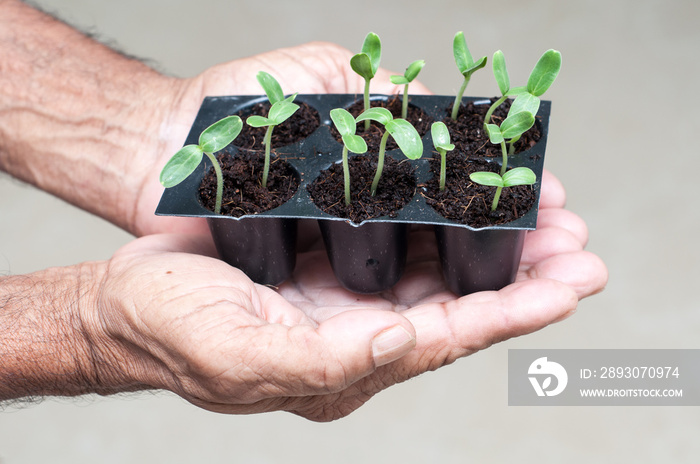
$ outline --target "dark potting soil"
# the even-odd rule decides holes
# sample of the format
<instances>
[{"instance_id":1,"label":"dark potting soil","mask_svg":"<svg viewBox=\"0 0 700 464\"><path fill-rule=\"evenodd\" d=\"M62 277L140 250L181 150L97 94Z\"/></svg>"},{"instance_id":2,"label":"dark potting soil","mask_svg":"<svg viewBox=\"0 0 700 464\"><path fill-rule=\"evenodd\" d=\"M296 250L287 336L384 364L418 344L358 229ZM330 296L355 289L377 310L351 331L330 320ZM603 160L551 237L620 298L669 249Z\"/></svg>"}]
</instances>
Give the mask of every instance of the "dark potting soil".
<instances>
[{"instance_id":1,"label":"dark potting soil","mask_svg":"<svg viewBox=\"0 0 700 464\"><path fill-rule=\"evenodd\" d=\"M298 188L300 183L299 177L295 171L287 162L276 157L271 158L267 189L262 187L262 175L264 164L264 152L244 151L234 156L228 153L224 153L218 157L222 170L224 186L221 214L238 217L248 214L255 214L273 209L281 205L294 195ZM215 206L217 179L212 167L204 177L199 188L200 201L203 206L213 211Z\"/></svg>"},{"instance_id":2,"label":"dark potting soil","mask_svg":"<svg viewBox=\"0 0 700 464\"><path fill-rule=\"evenodd\" d=\"M399 161L389 156L385 158L383 171L375 197L371 196L370 188L376 171L377 161L377 156L356 155L350 157L348 161L351 187L351 205L345 205L343 169L341 163L336 163L319 175L307 188L314 203L323 211L334 216L349 219L356 223L360 223L364 220L384 216L395 217L398 211L409 202L415 193L416 187L416 181L413 168L407 160Z\"/></svg>"},{"instance_id":3,"label":"dark potting soil","mask_svg":"<svg viewBox=\"0 0 700 464\"><path fill-rule=\"evenodd\" d=\"M483 129L484 119L490 105L482 104L476 105L470 101L466 105L462 104L456 120L450 119L451 107L447 108L444 122L450 131L451 141L455 146L455 151L460 151L464 153L469 153L473 156L502 157L501 146L490 143L488 135ZM526 150L534 146L541 137L541 133L537 121L534 126L522 136L520 140L515 143L515 153ZM507 116L512 100L508 99L493 113L491 123L499 125ZM491 103L495 102L498 98L492 98Z\"/></svg>"},{"instance_id":4,"label":"dark potting soil","mask_svg":"<svg viewBox=\"0 0 700 464\"><path fill-rule=\"evenodd\" d=\"M483 171L500 172L500 165L481 159L468 159L463 153L455 151L448 152L445 190L440 193L439 186L440 157L436 156L430 160L431 170L434 176L424 184L425 189L423 193L427 203L443 216L456 222L468 225L477 228L506 223L521 217L532 208L536 200L536 196L533 186L520 186L503 188L496 211L491 211L492 202L496 191L496 187L483 186L472 182L469 178L469 174L476 171Z\"/></svg>"},{"instance_id":5,"label":"dark potting soil","mask_svg":"<svg viewBox=\"0 0 700 464\"><path fill-rule=\"evenodd\" d=\"M369 132L364 130L364 121L358 124L356 133L362 137L367 143L369 153L378 153L381 140L384 133L384 127L375 121L371 121ZM407 120L414 126L421 137L422 137L428 132L434 119L421 109L410 104L410 94L409 97L409 105L407 111ZM387 100L374 100L370 101L370 107L383 107L389 110L395 119L401 117L402 105L402 96L395 95ZM361 114L364 110L364 103L361 97L360 99L345 109L355 118ZM386 150L392 150L398 148L397 144L390 136L387 141ZM341 144L341 136L333 125L331 132L334 138Z\"/></svg>"},{"instance_id":6,"label":"dark potting soil","mask_svg":"<svg viewBox=\"0 0 700 464\"><path fill-rule=\"evenodd\" d=\"M313 133L320 126L320 117L316 110L304 102L296 102L300 107L290 118L273 129L271 147L275 149L298 142ZM267 127L255 128L244 124L241 132L235 140L234 145L245 149L260 150L264 149L263 142ZM269 102L261 102L237 114L245 121L251 115L267 116L271 106Z\"/></svg>"}]
</instances>

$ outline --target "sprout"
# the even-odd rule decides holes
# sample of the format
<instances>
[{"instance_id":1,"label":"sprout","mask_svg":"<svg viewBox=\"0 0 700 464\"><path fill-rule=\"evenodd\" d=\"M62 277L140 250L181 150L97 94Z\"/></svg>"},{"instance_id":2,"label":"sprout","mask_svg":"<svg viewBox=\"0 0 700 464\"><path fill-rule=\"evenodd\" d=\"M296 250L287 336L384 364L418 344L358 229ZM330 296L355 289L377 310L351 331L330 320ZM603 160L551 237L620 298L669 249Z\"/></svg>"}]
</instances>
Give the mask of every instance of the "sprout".
<instances>
[{"instance_id":1,"label":"sprout","mask_svg":"<svg viewBox=\"0 0 700 464\"><path fill-rule=\"evenodd\" d=\"M508 171L504 174L500 174L486 171L477 172L470 174L470 179L474 182L481 185L497 187L497 189L491 207L491 211L495 211L502 192L503 187L511 187L521 185L533 185L536 181L536 175L532 170L526 167L518 167Z\"/></svg>"},{"instance_id":2,"label":"sprout","mask_svg":"<svg viewBox=\"0 0 700 464\"><path fill-rule=\"evenodd\" d=\"M456 120L458 115L459 109L463 96L472 74L486 65L487 59L485 56L474 62L467 46L463 32L459 31L455 36L453 40L453 53L455 61L460 72L464 76L464 80L460 89L457 94L452 110L451 117Z\"/></svg>"},{"instance_id":3,"label":"sprout","mask_svg":"<svg viewBox=\"0 0 700 464\"><path fill-rule=\"evenodd\" d=\"M447 126L442 122L434 122L431 127L431 133L434 146L441 156L441 161L439 185L439 190L444 192L446 180L446 151L450 151L455 148L454 144L450 143L450 135Z\"/></svg>"},{"instance_id":4,"label":"sprout","mask_svg":"<svg viewBox=\"0 0 700 464\"><path fill-rule=\"evenodd\" d=\"M184 146L167 162L160 174L160 182L164 187L169 188L179 184L193 172L202 160L204 154L211 160L216 174L217 182L216 202L214 212L220 215L223 192L223 177L219 163L213 153L220 151L230 144L238 135L242 128L241 118L237 116L228 116L216 122L207 128L200 134L198 144L192 144Z\"/></svg>"},{"instance_id":5,"label":"sprout","mask_svg":"<svg viewBox=\"0 0 700 464\"><path fill-rule=\"evenodd\" d=\"M390 76L391 82L396 85L404 85L404 89L403 93L401 118L405 119L407 118L408 100L408 89L409 85L417 76L425 65L425 61L421 60L418 60L411 63L406 69L403 76L395 75Z\"/></svg>"},{"instance_id":6,"label":"sprout","mask_svg":"<svg viewBox=\"0 0 700 464\"><path fill-rule=\"evenodd\" d=\"M348 161L348 151L355 153L365 153L367 150L367 144L360 136L355 135L356 127L356 121L349 112L341 108L330 110L330 115L337 129L341 135L343 144L342 161L344 176L345 204L350 205L350 179Z\"/></svg>"},{"instance_id":7,"label":"sprout","mask_svg":"<svg viewBox=\"0 0 700 464\"><path fill-rule=\"evenodd\" d=\"M527 85L523 87L510 88L510 83L503 53L499 50L493 55L493 73L502 95L498 100L491 105L485 117L484 128L488 124L494 111L510 96L516 96L509 113L516 113L527 111L533 114L537 114L540 104L540 96L544 94L555 80L561 68L561 53L554 50L547 50L540 58L533 69L528 79Z\"/></svg>"},{"instance_id":8,"label":"sprout","mask_svg":"<svg viewBox=\"0 0 700 464\"><path fill-rule=\"evenodd\" d=\"M491 117L494 111L508 98L510 89L510 79L506 68L505 59L502 51L499 50L494 53L492 61L493 74L498 85L502 96L495 102L491 106L487 112L484 119L484 131L486 131L486 125L490 123Z\"/></svg>"},{"instance_id":9,"label":"sprout","mask_svg":"<svg viewBox=\"0 0 700 464\"><path fill-rule=\"evenodd\" d=\"M500 173L502 177L506 171L508 160L508 152L506 146L506 140L518 138L534 125L535 119L532 113L526 111L510 115L502 122L500 127L494 124L487 124L487 130L491 143L501 145L503 161Z\"/></svg>"},{"instance_id":10,"label":"sprout","mask_svg":"<svg viewBox=\"0 0 700 464\"><path fill-rule=\"evenodd\" d=\"M278 82L270 74L260 71L256 77L263 88L272 106L266 118L258 115L253 115L247 118L246 123L252 127L267 127L263 142L265 149L265 158L262 179L262 184L263 188L267 188L267 183L269 172L270 161L271 139L274 127L284 122L290 117L299 109L299 105L292 103L297 94L296 93L285 99L281 88Z\"/></svg>"},{"instance_id":11,"label":"sprout","mask_svg":"<svg viewBox=\"0 0 700 464\"><path fill-rule=\"evenodd\" d=\"M394 119L390 111L385 108L380 107L376 107L365 111L356 118L357 123L364 120L373 120L385 126L385 130L380 143L378 162L377 170L371 186L371 196L375 195L383 169L386 145L390 133L405 156L412 160L418 159L422 156L423 148L420 136L412 124L403 119Z\"/></svg>"},{"instance_id":12,"label":"sprout","mask_svg":"<svg viewBox=\"0 0 700 464\"><path fill-rule=\"evenodd\" d=\"M262 86L271 105L284 100L289 102L293 102L297 95L297 93L294 94L285 99L284 94L280 85L276 79L271 75L261 70L256 76L256 78L261 86Z\"/></svg>"},{"instance_id":13,"label":"sprout","mask_svg":"<svg viewBox=\"0 0 700 464\"><path fill-rule=\"evenodd\" d=\"M378 70L381 57L381 43L379 38L375 33L369 32L364 41L361 52L353 56L350 61L351 67L356 73L365 79L364 96L364 111L368 110L370 106L369 98L370 82ZM369 130L370 121L366 119L365 126L365 131Z\"/></svg>"}]
</instances>

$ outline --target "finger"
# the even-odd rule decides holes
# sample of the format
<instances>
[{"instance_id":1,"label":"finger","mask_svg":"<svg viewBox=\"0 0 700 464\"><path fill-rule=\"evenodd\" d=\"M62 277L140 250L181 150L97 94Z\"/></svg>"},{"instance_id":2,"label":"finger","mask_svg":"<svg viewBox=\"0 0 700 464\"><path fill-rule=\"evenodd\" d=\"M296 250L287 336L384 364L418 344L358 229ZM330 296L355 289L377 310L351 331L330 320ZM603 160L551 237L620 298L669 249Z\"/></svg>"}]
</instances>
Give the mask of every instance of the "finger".
<instances>
[{"instance_id":1,"label":"finger","mask_svg":"<svg viewBox=\"0 0 700 464\"><path fill-rule=\"evenodd\" d=\"M552 279L564 283L575 291L579 299L593 295L603 290L608 280L608 271L604 263L598 256L586 251L568 253L555 255L537 263L517 278L522 279Z\"/></svg>"},{"instance_id":2,"label":"finger","mask_svg":"<svg viewBox=\"0 0 700 464\"><path fill-rule=\"evenodd\" d=\"M542 184L540 200L540 210L548 208L563 208L566 203L566 193L562 183L550 172L544 169L542 177Z\"/></svg>"},{"instance_id":3,"label":"finger","mask_svg":"<svg viewBox=\"0 0 700 464\"><path fill-rule=\"evenodd\" d=\"M558 208L548 208L539 211L537 222L537 229L555 228L561 228L569 232L585 247L588 240L588 228L585 222L577 215L569 210Z\"/></svg>"},{"instance_id":4,"label":"finger","mask_svg":"<svg viewBox=\"0 0 700 464\"><path fill-rule=\"evenodd\" d=\"M528 232L526 236L521 259L521 267L527 267L555 255L565 253L579 251L582 249L582 245L577 237L567 230L559 227L550 227Z\"/></svg>"},{"instance_id":5,"label":"finger","mask_svg":"<svg viewBox=\"0 0 700 464\"><path fill-rule=\"evenodd\" d=\"M486 348L499 341L533 332L561 319L574 312L578 299L576 293L567 285L554 280L538 279L514 283L497 292L480 292L445 303L419 306L401 313L415 326L417 343L413 351L391 366L400 371L404 370L406 378L446 365L459 358Z\"/></svg>"},{"instance_id":6,"label":"finger","mask_svg":"<svg viewBox=\"0 0 700 464\"><path fill-rule=\"evenodd\" d=\"M277 74L281 85L288 84L301 93L362 93L364 89L364 79L352 70L350 63L352 52L335 44L326 42L312 42L298 46L281 49L252 57L261 68ZM402 75L404 72L393 72L380 67L375 74L371 86L372 93L396 94L403 91L403 86L394 85L390 81L390 75ZM432 93L425 85L418 81L414 81L410 85L411 95L428 94ZM296 76L303 76L301 80Z\"/></svg>"},{"instance_id":7,"label":"finger","mask_svg":"<svg viewBox=\"0 0 700 464\"><path fill-rule=\"evenodd\" d=\"M269 72L279 83L286 95L296 92L304 94L327 93L344 93L349 85L356 86L355 81L350 84L345 82L347 76L339 67L342 63L349 68L349 61L352 54L347 50L335 44L324 42L314 42L292 47L282 48L214 66L201 73L194 81L194 87L204 89L204 94L237 95L256 95L264 92L256 78L258 71Z\"/></svg>"},{"instance_id":8,"label":"finger","mask_svg":"<svg viewBox=\"0 0 700 464\"><path fill-rule=\"evenodd\" d=\"M351 71L350 64L352 52L336 44L328 42L312 42L293 47L280 49L255 57L266 66L276 71L281 85L289 84L290 88L300 93L353 93L361 91L364 84L362 78Z\"/></svg>"}]
</instances>

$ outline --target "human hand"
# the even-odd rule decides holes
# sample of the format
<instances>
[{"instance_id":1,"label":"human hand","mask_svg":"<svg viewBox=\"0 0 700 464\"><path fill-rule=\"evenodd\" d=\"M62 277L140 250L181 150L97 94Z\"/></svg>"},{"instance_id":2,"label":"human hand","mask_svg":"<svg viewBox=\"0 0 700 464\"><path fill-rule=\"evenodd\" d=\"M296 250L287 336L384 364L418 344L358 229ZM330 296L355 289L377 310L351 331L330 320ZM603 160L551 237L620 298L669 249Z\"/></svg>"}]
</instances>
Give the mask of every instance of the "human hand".
<instances>
[{"instance_id":1,"label":"human hand","mask_svg":"<svg viewBox=\"0 0 700 464\"><path fill-rule=\"evenodd\" d=\"M582 250L588 237L583 220L564 209L564 189L550 173L544 173L538 229L528 234L517 282L497 292L482 292L458 298L446 289L440 273L434 238L427 228L411 233L406 274L392 290L374 296L355 295L341 288L333 276L324 251L315 248L300 254L293 278L276 290L251 283L240 271L208 256L214 253L209 242L201 236L159 235L142 238L126 246L112 258L98 292L97 313L87 317L100 367L120 365L120 371L108 370L98 376L118 383L169 389L202 408L225 413L251 413L284 409L312 420L325 421L343 417L358 408L376 393L396 383L440 367L503 340L535 331L571 315L580 299L602 290L608 277L605 265L594 255Z\"/></svg>"},{"instance_id":2,"label":"human hand","mask_svg":"<svg viewBox=\"0 0 700 464\"><path fill-rule=\"evenodd\" d=\"M136 201L136 213L133 217L132 232L138 235L167 232L206 232L206 225L202 219L187 219L172 217L154 217L153 212L163 189L158 180L160 171L170 157L181 148L195 116L204 97L215 95L256 95L264 92L255 78L259 71L268 71L279 81L284 91L314 94L333 93L362 93L365 81L350 68L351 52L334 44L316 42L290 48L286 48L218 65L207 70L195 78L173 82L174 95L177 95L169 113L164 115L165 121L157 122L163 131L161 137L164 141L153 158L147 158L149 164L133 174L143 176L143 186ZM389 77L392 73L380 68L372 82L372 92L392 94L398 91L400 87L390 83ZM426 94L431 92L419 82L414 81L411 86L411 94Z\"/></svg>"}]
</instances>

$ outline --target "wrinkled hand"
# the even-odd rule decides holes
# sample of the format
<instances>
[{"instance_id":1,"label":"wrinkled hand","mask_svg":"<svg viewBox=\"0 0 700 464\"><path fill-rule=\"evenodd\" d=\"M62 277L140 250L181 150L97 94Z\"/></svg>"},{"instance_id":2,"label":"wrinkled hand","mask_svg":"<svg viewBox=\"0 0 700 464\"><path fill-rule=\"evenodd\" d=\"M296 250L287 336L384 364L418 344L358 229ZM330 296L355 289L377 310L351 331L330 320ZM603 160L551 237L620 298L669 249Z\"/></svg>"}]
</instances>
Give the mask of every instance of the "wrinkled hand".
<instances>
[{"instance_id":1,"label":"wrinkled hand","mask_svg":"<svg viewBox=\"0 0 700 464\"><path fill-rule=\"evenodd\" d=\"M293 278L276 290L252 283L240 271L206 255L214 254L210 241L196 235L155 235L136 240L119 251L109 263L107 273L100 287L95 340L101 340L101 366L122 365L122 373L102 372L102 379L121 374L120 382L169 389L202 408L225 413L250 413L284 409L316 421L332 420L349 414L378 392L391 385L445 365L499 341L532 332L571 315L580 299L602 290L607 278L606 268L596 256L582 250L587 240L587 228L579 217L563 209L565 191L554 177L544 174L538 229L528 234L517 282L497 292L482 292L460 298L446 290L441 277L434 238L429 230L418 230L411 234L406 274L390 292L366 297L349 293L337 284L323 250L301 252Z\"/></svg>"},{"instance_id":2,"label":"wrinkled hand","mask_svg":"<svg viewBox=\"0 0 700 464\"><path fill-rule=\"evenodd\" d=\"M256 79L258 71L267 71L277 79L285 93L319 94L328 93L363 93L364 80L350 69L351 52L334 44L317 42L289 48L281 49L215 66L196 77L175 82L176 88L172 109L158 126L163 130L162 137L168 142L163 144L148 168L140 171L137 175L145 176L137 206L132 233L139 235L166 232L201 232L207 230L203 220L163 217L155 217L153 213L163 190L158 180L160 171L170 157L181 148L204 97L220 95L261 95L263 91ZM372 93L395 94L400 88L390 83L390 72L380 68L372 82ZM423 94L430 93L426 87L416 80L411 87L411 94Z\"/></svg>"}]
</instances>

